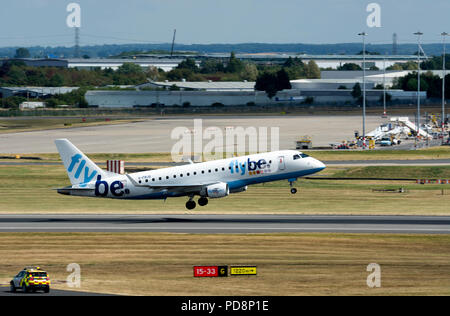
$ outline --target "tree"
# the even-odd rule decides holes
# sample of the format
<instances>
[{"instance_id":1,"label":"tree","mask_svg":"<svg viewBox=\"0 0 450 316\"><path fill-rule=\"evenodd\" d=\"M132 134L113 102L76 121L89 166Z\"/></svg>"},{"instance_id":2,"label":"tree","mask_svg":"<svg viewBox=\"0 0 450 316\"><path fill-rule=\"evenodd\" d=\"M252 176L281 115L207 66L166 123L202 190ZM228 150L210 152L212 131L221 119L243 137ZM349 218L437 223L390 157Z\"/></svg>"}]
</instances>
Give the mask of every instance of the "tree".
<instances>
[{"instance_id":1,"label":"tree","mask_svg":"<svg viewBox=\"0 0 450 316\"><path fill-rule=\"evenodd\" d=\"M196 64L195 60L192 58L187 58L187 59L181 62L177 67L177 69L185 69L189 70L193 72L197 72L199 69Z\"/></svg>"},{"instance_id":2,"label":"tree","mask_svg":"<svg viewBox=\"0 0 450 316\"><path fill-rule=\"evenodd\" d=\"M205 59L201 64L200 68L200 72L206 74L211 74L225 71L225 68L222 61L214 59Z\"/></svg>"},{"instance_id":3,"label":"tree","mask_svg":"<svg viewBox=\"0 0 450 316\"><path fill-rule=\"evenodd\" d=\"M283 69L276 73L266 72L262 74L257 78L255 86L255 90L260 91L265 91L270 99L271 99L276 95L278 91L281 91L285 89L291 89L292 87L290 83L288 73Z\"/></svg>"},{"instance_id":4,"label":"tree","mask_svg":"<svg viewBox=\"0 0 450 316\"><path fill-rule=\"evenodd\" d=\"M233 52L231 52L229 61L225 71L229 73L239 73L244 69L244 65L243 62L235 57L235 53Z\"/></svg>"},{"instance_id":5,"label":"tree","mask_svg":"<svg viewBox=\"0 0 450 316\"><path fill-rule=\"evenodd\" d=\"M362 68L358 65L354 63L345 63L344 65L340 66L337 67L337 70L344 71L349 71L362 70Z\"/></svg>"},{"instance_id":6,"label":"tree","mask_svg":"<svg viewBox=\"0 0 450 316\"><path fill-rule=\"evenodd\" d=\"M276 75L277 84L276 86L278 91L287 90L292 89L289 76L287 72L283 69L279 71L278 71Z\"/></svg>"},{"instance_id":7,"label":"tree","mask_svg":"<svg viewBox=\"0 0 450 316\"><path fill-rule=\"evenodd\" d=\"M320 69L316 63L312 60L310 61L309 61L305 68L306 73L306 77L309 79L320 79L321 77L321 73Z\"/></svg>"},{"instance_id":8,"label":"tree","mask_svg":"<svg viewBox=\"0 0 450 316\"><path fill-rule=\"evenodd\" d=\"M403 70L403 68L400 64L396 63L395 64L391 66L386 68L386 70L390 70L401 71Z\"/></svg>"},{"instance_id":9,"label":"tree","mask_svg":"<svg viewBox=\"0 0 450 316\"><path fill-rule=\"evenodd\" d=\"M354 86L352 91L351 94L354 99L358 99L362 96L362 92L361 87L359 83L356 83Z\"/></svg>"},{"instance_id":10,"label":"tree","mask_svg":"<svg viewBox=\"0 0 450 316\"><path fill-rule=\"evenodd\" d=\"M312 78L315 78L317 75L317 69L319 72L319 77L317 78L320 78L320 71L317 66L316 70L314 66L309 66L304 64L300 59L296 57L296 58L289 57L284 64L283 67L286 71L288 73L289 77L291 80L303 78L307 78L308 76L308 71Z\"/></svg>"},{"instance_id":11,"label":"tree","mask_svg":"<svg viewBox=\"0 0 450 316\"><path fill-rule=\"evenodd\" d=\"M301 59L300 59L296 57L295 58L289 57L285 62L283 66L286 67L296 67L298 66L303 67L305 66Z\"/></svg>"},{"instance_id":12,"label":"tree","mask_svg":"<svg viewBox=\"0 0 450 316\"><path fill-rule=\"evenodd\" d=\"M258 77L259 72L255 64L245 63L244 69L243 70L240 74L241 79L251 81L255 81Z\"/></svg>"},{"instance_id":13,"label":"tree","mask_svg":"<svg viewBox=\"0 0 450 316\"><path fill-rule=\"evenodd\" d=\"M30 58L31 56L31 55L28 49L24 48L18 48L16 51L15 58Z\"/></svg>"},{"instance_id":14,"label":"tree","mask_svg":"<svg viewBox=\"0 0 450 316\"><path fill-rule=\"evenodd\" d=\"M120 74L128 75L131 74L137 74L142 73L142 69L141 66L138 65L133 63L123 63L123 65L118 68L117 72Z\"/></svg>"},{"instance_id":15,"label":"tree","mask_svg":"<svg viewBox=\"0 0 450 316\"><path fill-rule=\"evenodd\" d=\"M49 84L49 86L54 87L60 87L64 85L64 79L60 74L56 74L50 79Z\"/></svg>"}]
</instances>

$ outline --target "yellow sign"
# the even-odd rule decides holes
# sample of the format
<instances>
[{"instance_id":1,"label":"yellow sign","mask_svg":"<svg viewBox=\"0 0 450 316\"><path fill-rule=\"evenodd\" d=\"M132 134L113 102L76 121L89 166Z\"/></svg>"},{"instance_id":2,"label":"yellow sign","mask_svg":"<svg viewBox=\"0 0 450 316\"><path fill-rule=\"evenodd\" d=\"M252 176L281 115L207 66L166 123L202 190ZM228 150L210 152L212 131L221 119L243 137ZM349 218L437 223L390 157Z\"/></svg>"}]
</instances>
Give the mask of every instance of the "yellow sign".
<instances>
[{"instance_id":1,"label":"yellow sign","mask_svg":"<svg viewBox=\"0 0 450 316\"><path fill-rule=\"evenodd\" d=\"M255 266L233 266L235 267L230 267L230 275L257 275L257 267Z\"/></svg>"}]
</instances>

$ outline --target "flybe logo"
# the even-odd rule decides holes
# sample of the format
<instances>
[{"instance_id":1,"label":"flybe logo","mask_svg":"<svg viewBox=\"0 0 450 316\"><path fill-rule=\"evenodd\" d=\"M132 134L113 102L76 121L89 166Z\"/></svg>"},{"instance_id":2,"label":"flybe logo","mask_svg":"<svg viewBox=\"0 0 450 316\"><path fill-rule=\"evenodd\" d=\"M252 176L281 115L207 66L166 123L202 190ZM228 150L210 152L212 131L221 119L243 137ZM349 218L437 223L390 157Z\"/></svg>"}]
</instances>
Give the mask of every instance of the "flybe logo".
<instances>
[{"instance_id":1,"label":"flybe logo","mask_svg":"<svg viewBox=\"0 0 450 316\"><path fill-rule=\"evenodd\" d=\"M90 169L86 165L86 160L81 160L82 156L83 155L77 154L71 157L71 164L69 165L68 172L69 173L75 172L73 176L75 179L79 179L81 175L82 177L83 175L83 181L80 182L83 183L88 183L92 181L97 173L95 170L90 173Z\"/></svg>"},{"instance_id":2,"label":"flybe logo","mask_svg":"<svg viewBox=\"0 0 450 316\"><path fill-rule=\"evenodd\" d=\"M258 161L252 161L249 157L247 161L242 163L237 160L231 162L229 166L230 166L230 170L232 174L234 173L242 175L245 175L247 171L249 175L254 175L266 173L270 173L271 171L270 164L267 163L265 159L261 159Z\"/></svg>"}]
</instances>

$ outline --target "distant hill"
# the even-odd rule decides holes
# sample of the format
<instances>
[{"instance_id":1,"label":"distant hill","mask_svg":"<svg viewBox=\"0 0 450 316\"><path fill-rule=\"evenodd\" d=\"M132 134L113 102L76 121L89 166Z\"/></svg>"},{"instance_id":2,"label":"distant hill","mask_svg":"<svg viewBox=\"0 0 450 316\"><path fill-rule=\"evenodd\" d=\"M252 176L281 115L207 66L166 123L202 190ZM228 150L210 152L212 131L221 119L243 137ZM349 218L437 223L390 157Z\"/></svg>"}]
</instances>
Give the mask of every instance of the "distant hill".
<instances>
[{"instance_id":1,"label":"distant hill","mask_svg":"<svg viewBox=\"0 0 450 316\"><path fill-rule=\"evenodd\" d=\"M242 43L240 44L177 44L175 48L177 51L181 51L205 53L228 53L232 51L239 53L262 53L266 52L285 53L328 54L356 54L362 51L362 43L315 44L281 44L259 43ZM164 43L162 44L131 44L109 45L85 46L81 47L81 56L86 55L92 58L97 57L103 57L118 56L125 52L171 51L171 43ZM44 47L36 46L28 48L33 57L57 56L63 58L69 58L73 57L74 51L73 47ZM377 52L381 54L392 54L392 44L368 44L366 50L372 52ZM427 55L442 55L442 44L437 43L435 44L424 44L423 48ZM417 44L398 44L398 54L406 55L415 54L417 51ZM14 57L17 47L5 47L0 49L0 57Z\"/></svg>"}]
</instances>

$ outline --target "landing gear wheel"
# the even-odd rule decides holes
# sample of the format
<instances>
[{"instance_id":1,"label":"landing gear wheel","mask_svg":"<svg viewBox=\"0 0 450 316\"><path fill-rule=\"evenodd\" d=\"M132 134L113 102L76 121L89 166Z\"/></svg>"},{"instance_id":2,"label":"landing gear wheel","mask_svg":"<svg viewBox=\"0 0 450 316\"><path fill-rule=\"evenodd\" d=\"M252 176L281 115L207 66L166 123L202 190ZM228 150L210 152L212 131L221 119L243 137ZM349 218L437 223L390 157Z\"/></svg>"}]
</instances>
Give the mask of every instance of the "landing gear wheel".
<instances>
[{"instance_id":1,"label":"landing gear wheel","mask_svg":"<svg viewBox=\"0 0 450 316\"><path fill-rule=\"evenodd\" d=\"M291 190L291 194L296 194L297 193L297 189L295 188L291 188L290 192Z\"/></svg>"},{"instance_id":2,"label":"landing gear wheel","mask_svg":"<svg viewBox=\"0 0 450 316\"><path fill-rule=\"evenodd\" d=\"M196 206L196 202L191 200L189 200L186 204L186 208L189 210L195 209Z\"/></svg>"},{"instance_id":3,"label":"landing gear wheel","mask_svg":"<svg viewBox=\"0 0 450 316\"><path fill-rule=\"evenodd\" d=\"M208 199L206 197L202 197L198 200L198 204L201 206L206 206L208 203Z\"/></svg>"}]
</instances>

